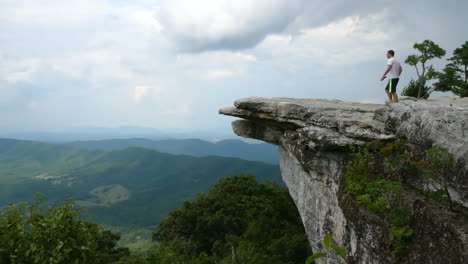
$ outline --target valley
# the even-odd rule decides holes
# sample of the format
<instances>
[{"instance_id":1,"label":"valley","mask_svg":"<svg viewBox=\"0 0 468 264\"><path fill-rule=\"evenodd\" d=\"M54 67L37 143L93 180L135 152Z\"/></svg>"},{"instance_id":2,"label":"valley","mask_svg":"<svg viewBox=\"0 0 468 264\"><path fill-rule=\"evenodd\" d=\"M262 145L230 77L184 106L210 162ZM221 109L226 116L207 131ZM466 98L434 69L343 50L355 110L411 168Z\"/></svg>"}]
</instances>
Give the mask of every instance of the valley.
<instances>
[{"instance_id":1,"label":"valley","mask_svg":"<svg viewBox=\"0 0 468 264\"><path fill-rule=\"evenodd\" d=\"M151 233L159 222L167 216L169 212L178 207L185 201L195 198L198 193L206 191L221 178L235 174L250 173L256 176L258 180L268 180L282 184L279 165L230 157L212 156L204 156L203 153L212 154L212 152L200 149L196 156L163 153L151 148L136 147L128 142L114 142L114 147L103 147L108 141L102 142L96 141L94 147L91 142L83 143L86 147L78 147L76 142L64 145L9 139L0 139L0 206L21 201L29 201L37 193L41 193L51 201L62 201L69 196L73 198L76 204L83 208L83 213L86 219L122 233L122 243L133 245L137 249L150 241ZM223 151L227 156L230 144L233 150L248 149L249 144L239 141L231 141ZM189 148L184 148L181 142L175 148L188 152ZM262 156L260 146L253 145L257 148L255 155ZM268 145L263 147L265 156L269 155ZM240 151L232 155L242 156ZM198 148L193 147L191 153ZM199 142L202 146L205 142Z\"/></svg>"}]
</instances>

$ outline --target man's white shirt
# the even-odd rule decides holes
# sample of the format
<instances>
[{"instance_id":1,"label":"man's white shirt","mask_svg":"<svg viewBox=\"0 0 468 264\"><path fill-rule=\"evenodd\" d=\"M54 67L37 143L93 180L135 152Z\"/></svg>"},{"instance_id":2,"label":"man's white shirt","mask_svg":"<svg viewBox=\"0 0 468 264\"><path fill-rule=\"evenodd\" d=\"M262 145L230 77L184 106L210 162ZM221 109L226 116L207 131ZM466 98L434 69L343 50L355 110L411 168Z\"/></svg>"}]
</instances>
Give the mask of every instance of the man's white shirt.
<instances>
[{"instance_id":1,"label":"man's white shirt","mask_svg":"<svg viewBox=\"0 0 468 264\"><path fill-rule=\"evenodd\" d=\"M388 65L392 65L392 67L390 71L387 76L392 79L399 78L400 75L399 75L401 67L401 66L400 62L393 57L389 59L388 60Z\"/></svg>"}]
</instances>

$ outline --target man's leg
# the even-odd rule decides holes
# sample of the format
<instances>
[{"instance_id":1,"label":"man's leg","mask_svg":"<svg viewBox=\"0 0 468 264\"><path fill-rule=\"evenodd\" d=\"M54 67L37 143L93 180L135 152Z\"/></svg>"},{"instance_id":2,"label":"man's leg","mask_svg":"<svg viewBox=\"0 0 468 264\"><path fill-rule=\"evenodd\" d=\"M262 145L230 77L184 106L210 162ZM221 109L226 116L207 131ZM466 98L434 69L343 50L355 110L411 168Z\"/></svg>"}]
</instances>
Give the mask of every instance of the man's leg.
<instances>
[{"instance_id":1,"label":"man's leg","mask_svg":"<svg viewBox=\"0 0 468 264\"><path fill-rule=\"evenodd\" d=\"M392 93L390 93L386 88L385 91L390 101L394 100L392 98Z\"/></svg>"},{"instance_id":2,"label":"man's leg","mask_svg":"<svg viewBox=\"0 0 468 264\"><path fill-rule=\"evenodd\" d=\"M397 92L397 85L399 81L399 78L394 78L396 79L390 79L389 82L390 92L392 95L394 102L397 103L399 102L399 100L398 96L396 92Z\"/></svg>"},{"instance_id":3,"label":"man's leg","mask_svg":"<svg viewBox=\"0 0 468 264\"><path fill-rule=\"evenodd\" d=\"M386 87L385 86L385 91L390 101L392 101L392 92L391 79L389 79L389 81Z\"/></svg>"}]
</instances>

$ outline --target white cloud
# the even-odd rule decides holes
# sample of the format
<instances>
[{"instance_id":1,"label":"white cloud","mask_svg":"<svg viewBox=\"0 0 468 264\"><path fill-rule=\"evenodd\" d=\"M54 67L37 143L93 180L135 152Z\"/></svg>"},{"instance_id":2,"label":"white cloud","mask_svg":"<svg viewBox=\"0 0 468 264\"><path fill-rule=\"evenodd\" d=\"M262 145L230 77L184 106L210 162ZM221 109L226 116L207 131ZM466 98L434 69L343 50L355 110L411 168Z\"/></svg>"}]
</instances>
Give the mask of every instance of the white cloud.
<instances>
[{"instance_id":1,"label":"white cloud","mask_svg":"<svg viewBox=\"0 0 468 264\"><path fill-rule=\"evenodd\" d=\"M280 56L292 56L305 58L314 63L328 65L355 64L362 61L374 59L376 54L381 54L388 46L391 35L395 34L399 29L398 27L388 28L386 10L378 13L365 16L350 16L319 27L302 29L299 35L270 35L256 48L259 50L270 50L273 55Z\"/></svg>"},{"instance_id":2,"label":"white cloud","mask_svg":"<svg viewBox=\"0 0 468 264\"><path fill-rule=\"evenodd\" d=\"M242 74L241 72L231 70L227 69L213 69L207 71L202 78L206 80L222 80L231 78Z\"/></svg>"},{"instance_id":3,"label":"white cloud","mask_svg":"<svg viewBox=\"0 0 468 264\"><path fill-rule=\"evenodd\" d=\"M209 80L222 80L244 75L250 65L254 65L257 61L257 59L254 55L242 52L222 51L209 51L211 52L194 53L182 54L177 57L177 67L185 72L189 76L196 79Z\"/></svg>"},{"instance_id":4,"label":"white cloud","mask_svg":"<svg viewBox=\"0 0 468 264\"><path fill-rule=\"evenodd\" d=\"M33 78L33 74L40 69L41 65L41 60L36 58L16 59L8 59L0 57L0 80L4 80L10 83L26 82L30 82Z\"/></svg>"},{"instance_id":5,"label":"white cloud","mask_svg":"<svg viewBox=\"0 0 468 264\"><path fill-rule=\"evenodd\" d=\"M161 91L160 87L156 86L150 87L151 86L138 85L133 88L133 100L136 104L137 103L143 100L145 97L150 96L153 98L151 99L158 99L161 93Z\"/></svg>"},{"instance_id":6,"label":"white cloud","mask_svg":"<svg viewBox=\"0 0 468 264\"><path fill-rule=\"evenodd\" d=\"M146 86L135 86L133 92L133 100L136 102L140 101L146 94L148 91L148 87Z\"/></svg>"},{"instance_id":7,"label":"white cloud","mask_svg":"<svg viewBox=\"0 0 468 264\"><path fill-rule=\"evenodd\" d=\"M165 0L157 16L164 28L165 33L176 41L183 50L197 51L223 49L241 49L251 47L263 39L267 34L280 32L294 20L304 4L305 0L201 0L197 1L189 0Z\"/></svg>"}]
</instances>

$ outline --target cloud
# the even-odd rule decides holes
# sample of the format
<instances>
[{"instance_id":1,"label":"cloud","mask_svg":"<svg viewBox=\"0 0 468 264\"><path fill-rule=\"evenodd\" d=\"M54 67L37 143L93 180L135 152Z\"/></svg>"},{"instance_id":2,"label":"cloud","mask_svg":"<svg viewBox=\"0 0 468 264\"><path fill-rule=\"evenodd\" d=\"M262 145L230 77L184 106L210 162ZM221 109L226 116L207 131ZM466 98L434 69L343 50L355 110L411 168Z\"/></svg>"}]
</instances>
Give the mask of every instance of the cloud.
<instances>
[{"instance_id":1,"label":"cloud","mask_svg":"<svg viewBox=\"0 0 468 264\"><path fill-rule=\"evenodd\" d=\"M133 87L133 100L136 104L137 103L143 100L145 97L150 96L154 99L158 99L159 95L161 94L161 90L160 87L152 87L140 85Z\"/></svg>"},{"instance_id":2,"label":"cloud","mask_svg":"<svg viewBox=\"0 0 468 264\"><path fill-rule=\"evenodd\" d=\"M185 51L200 51L224 49L229 50L238 50L252 47L262 40L269 34L283 31L297 16L304 4L304 0L202 0L197 1L189 0L164 0L156 17L161 23L164 33L176 42L179 48Z\"/></svg>"},{"instance_id":3,"label":"cloud","mask_svg":"<svg viewBox=\"0 0 468 264\"><path fill-rule=\"evenodd\" d=\"M322 0L134 0L0 0L0 130L14 126L20 130L26 127L49 127L89 125L135 125L165 128L183 127L196 129L222 127L230 131L229 122L216 114L218 108L231 104L234 99L250 96L279 96L333 98L344 100L373 101L385 97L379 79L385 65L385 51L392 47L402 61L411 52L413 43L426 39L432 39L450 52L464 42L466 1L406 0L357 1L339 0L330 1ZM402 85L416 74L407 66L401 81ZM436 68L440 69L446 60L436 60Z\"/></svg>"},{"instance_id":4,"label":"cloud","mask_svg":"<svg viewBox=\"0 0 468 264\"><path fill-rule=\"evenodd\" d=\"M156 18L160 23L164 33L184 52L195 52L215 50L242 50L254 47L270 35L287 33L295 35L300 33L305 28L319 27L349 16L360 16L381 11L386 5L395 4L401 0L364 1L356 2L345 0L326 1L322 0L259 0L255 1L247 0L164 0L156 14Z\"/></svg>"},{"instance_id":5,"label":"cloud","mask_svg":"<svg viewBox=\"0 0 468 264\"><path fill-rule=\"evenodd\" d=\"M140 101L146 94L148 91L149 90L147 86L136 86L135 88L134 86L133 96L133 100L136 102Z\"/></svg>"},{"instance_id":6,"label":"cloud","mask_svg":"<svg viewBox=\"0 0 468 264\"><path fill-rule=\"evenodd\" d=\"M235 51L209 51L211 52L192 53L180 54L177 58L177 67L183 70L185 74L194 79L209 80L224 80L244 75L250 66L257 63L257 58L253 55L248 53Z\"/></svg>"},{"instance_id":7,"label":"cloud","mask_svg":"<svg viewBox=\"0 0 468 264\"><path fill-rule=\"evenodd\" d=\"M31 81L34 73L40 69L41 63L40 59L34 58L29 58L17 60L8 59L0 57L0 80L4 80L10 83L27 82Z\"/></svg>"},{"instance_id":8,"label":"cloud","mask_svg":"<svg viewBox=\"0 0 468 264\"><path fill-rule=\"evenodd\" d=\"M213 70L208 70L204 76L203 75L203 79L208 80L222 80L231 78L237 75L241 75L242 73L240 72L227 69L211 69Z\"/></svg>"},{"instance_id":9,"label":"cloud","mask_svg":"<svg viewBox=\"0 0 468 264\"><path fill-rule=\"evenodd\" d=\"M349 16L322 26L302 29L299 34L283 34L269 35L257 48L257 50L268 50L275 56L288 56L289 60L293 57L300 57L315 63L329 66L333 66L345 64L355 64L366 60L370 60L374 59L376 54L380 54L391 41L391 36L397 34L400 29L398 25L388 28L388 12L384 10L381 12L364 16Z\"/></svg>"}]
</instances>

